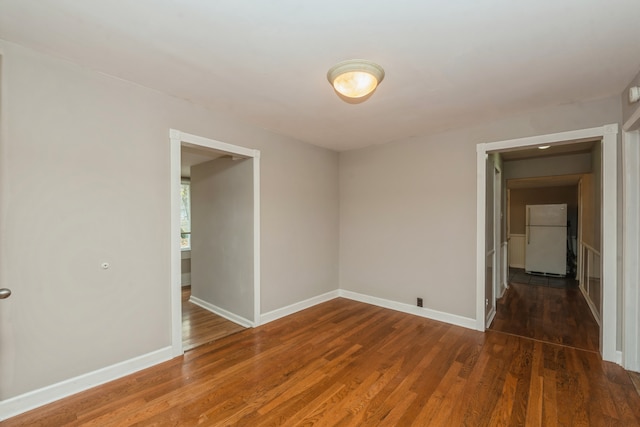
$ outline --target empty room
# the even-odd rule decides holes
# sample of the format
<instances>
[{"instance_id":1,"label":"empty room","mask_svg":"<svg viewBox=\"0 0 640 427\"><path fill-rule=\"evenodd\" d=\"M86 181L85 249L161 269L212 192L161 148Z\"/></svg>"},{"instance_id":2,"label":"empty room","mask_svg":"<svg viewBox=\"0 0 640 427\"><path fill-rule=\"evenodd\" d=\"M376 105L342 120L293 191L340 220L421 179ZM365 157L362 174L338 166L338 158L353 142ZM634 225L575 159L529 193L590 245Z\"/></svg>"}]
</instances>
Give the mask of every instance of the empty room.
<instances>
[{"instance_id":1,"label":"empty room","mask_svg":"<svg viewBox=\"0 0 640 427\"><path fill-rule=\"evenodd\" d=\"M248 1L0 0L0 423L9 426L46 425L290 425L347 426L640 425L640 29L638 0L438 1ZM536 247L540 234L558 243Z\"/></svg>"}]
</instances>

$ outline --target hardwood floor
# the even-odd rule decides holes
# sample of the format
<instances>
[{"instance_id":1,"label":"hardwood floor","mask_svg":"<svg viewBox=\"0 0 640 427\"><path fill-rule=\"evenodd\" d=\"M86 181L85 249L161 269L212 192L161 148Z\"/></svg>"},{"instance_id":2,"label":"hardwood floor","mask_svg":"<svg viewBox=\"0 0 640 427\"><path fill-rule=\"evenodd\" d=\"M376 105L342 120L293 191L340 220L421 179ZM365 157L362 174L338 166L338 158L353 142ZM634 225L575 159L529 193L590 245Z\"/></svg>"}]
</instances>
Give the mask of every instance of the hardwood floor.
<instances>
[{"instance_id":1,"label":"hardwood floor","mask_svg":"<svg viewBox=\"0 0 640 427\"><path fill-rule=\"evenodd\" d=\"M8 420L5 426L34 425L88 425L111 426L148 425L217 425L266 426L282 425L347 426L380 426L609 425L640 426L640 398L626 372L617 365L602 361L597 353L525 338L490 330L483 333L349 300L338 298L254 329L248 329L188 352L184 356Z\"/></svg>"},{"instance_id":2,"label":"hardwood floor","mask_svg":"<svg viewBox=\"0 0 640 427\"><path fill-rule=\"evenodd\" d=\"M517 283L551 287L556 288L578 288L578 281L572 278L564 277L560 277L546 276L527 274L524 269L514 268L509 267L509 283Z\"/></svg>"},{"instance_id":3,"label":"hardwood floor","mask_svg":"<svg viewBox=\"0 0 640 427\"><path fill-rule=\"evenodd\" d=\"M599 327L581 293L577 287L558 288L546 286L537 286L511 282L505 294L497 303L496 315L490 327L493 330L596 352L599 352Z\"/></svg>"},{"instance_id":4,"label":"hardwood floor","mask_svg":"<svg viewBox=\"0 0 640 427\"><path fill-rule=\"evenodd\" d=\"M244 330L245 328L192 303L188 301L191 294L190 286L186 286L182 288L182 321L183 349L186 351L238 332Z\"/></svg>"},{"instance_id":5,"label":"hardwood floor","mask_svg":"<svg viewBox=\"0 0 640 427\"><path fill-rule=\"evenodd\" d=\"M628 373L639 395L640 395L640 373L636 372L631 372L629 371Z\"/></svg>"}]
</instances>

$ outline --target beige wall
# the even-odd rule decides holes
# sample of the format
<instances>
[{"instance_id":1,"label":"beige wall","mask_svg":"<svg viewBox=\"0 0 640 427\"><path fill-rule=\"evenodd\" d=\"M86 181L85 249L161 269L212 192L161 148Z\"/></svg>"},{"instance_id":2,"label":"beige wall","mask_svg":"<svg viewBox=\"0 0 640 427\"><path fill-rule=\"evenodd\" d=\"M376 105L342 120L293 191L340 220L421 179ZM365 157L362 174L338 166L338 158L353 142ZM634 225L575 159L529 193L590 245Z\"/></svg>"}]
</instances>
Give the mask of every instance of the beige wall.
<instances>
[{"instance_id":1,"label":"beige wall","mask_svg":"<svg viewBox=\"0 0 640 427\"><path fill-rule=\"evenodd\" d=\"M388 144L340 153L340 284L343 289L413 305L418 296L424 297L424 307L475 319L476 288L476 144L481 143L599 126L609 123L618 123L622 114L618 96L597 101L561 106L437 135L416 137Z\"/></svg>"},{"instance_id":2,"label":"beige wall","mask_svg":"<svg viewBox=\"0 0 640 427\"><path fill-rule=\"evenodd\" d=\"M15 293L1 304L0 399L11 397L168 346L170 342L169 271L170 253L169 128L261 150L262 314L338 288L338 252L341 288L414 305L416 296L423 296L426 307L471 318L475 318L476 143L584 128L621 121L620 97L557 107L432 136L423 136L339 154L289 139L172 97L1 41L3 55L0 158L0 287L11 287ZM103 260L112 263L107 271L99 267Z\"/></svg>"},{"instance_id":3,"label":"beige wall","mask_svg":"<svg viewBox=\"0 0 640 427\"><path fill-rule=\"evenodd\" d=\"M170 346L170 159L169 128L176 129L238 145L261 150L262 313L337 289L338 215L338 154L289 139L172 97L1 41L3 55L0 160L0 286L13 289L12 298L1 302L0 400L14 396ZM105 260L112 265L106 271L100 267Z\"/></svg>"}]
</instances>

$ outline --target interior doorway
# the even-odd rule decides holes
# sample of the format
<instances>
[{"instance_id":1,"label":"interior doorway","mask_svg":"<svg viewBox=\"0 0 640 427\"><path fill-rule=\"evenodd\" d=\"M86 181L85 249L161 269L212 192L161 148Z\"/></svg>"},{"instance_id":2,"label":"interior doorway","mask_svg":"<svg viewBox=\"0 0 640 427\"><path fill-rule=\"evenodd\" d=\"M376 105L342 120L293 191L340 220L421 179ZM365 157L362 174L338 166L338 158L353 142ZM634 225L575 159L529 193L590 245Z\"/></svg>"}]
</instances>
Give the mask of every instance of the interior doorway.
<instances>
[{"instance_id":1,"label":"interior doorway","mask_svg":"<svg viewBox=\"0 0 640 427\"><path fill-rule=\"evenodd\" d=\"M207 258L224 256L225 257L241 256L250 262L251 254L233 253L233 250L215 254L203 247L202 243L206 239L216 239L221 241L223 248L229 246L224 236L210 229L207 216L214 218L223 213L216 209L206 208L211 200L221 195L208 195L213 191L210 184L203 180L202 171L210 171L223 161L227 163L230 156L222 152L182 145L181 150L181 286L182 332L183 351L187 351L220 339L245 329L246 325L239 324L219 314L219 304L215 304L216 298L207 298L203 286L224 287L226 282L222 276L207 277L207 271L203 271L203 264L210 264ZM205 256L196 256L196 265L192 270L192 257L194 241L197 255L205 252ZM195 194L192 198L192 170L195 171ZM244 170L245 180L251 179L251 171ZM234 182L225 182L225 187L235 187ZM192 285L192 275L195 275L195 292ZM225 201L229 204L234 202L227 197ZM250 229L250 224L244 227ZM245 197L252 197L249 193Z\"/></svg>"},{"instance_id":2,"label":"interior doorway","mask_svg":"<svg viewBox=\"0 0 640 427\"><path fill-rule=\"evenodd\" d=\"M181 158L185 150L207 154L213 159L201 165L199 192L204 194L200 217L206 218L209 211L217 209L221 211L206 229L202 228L199 233L199 243L191 234L192 248L192 287L194 283L194 268L195 254L199 254L200 277L206 279L202 283L213 280L211 274L223 276L226 288L222 290L204 285L198 289L198 296L191 295L189 298L200 306L244 327L252 327L260 324L260 155L259 151L189 134L173 129L170 131L171 185L171 277L172 351L175 356L183 354L182 303L182 259L181 242L183 235L181 228ZM220 257L220 252L231 246L225 243L230 237L220 236L220 230L227 230L234 235L241 235L241 243L233 246L233 254L241 250L240 255L229 256L228 252ZM240 204L242 211L237 216L231 209ZM192 201L196 193L192 187ZM206 236L219 236L215 240ZM204 249L194 250L197 245ZM235 217L242 217L240 222ZM230 258L232 262L225 262Z\"/></svg>"},{"instance_id":3,"label":"interior doorway","mask_svg":"<svg viewBox=\"0 0 640 427\"><path fill-rule=\"evenodd\" d=\"M487 162L488 154L509 150L532 149L542 146L562 146L588 140L597 140L601 148L601 157L599 161L602 177L602 190L599 201L601 224L601 256L599 262L602 291L601 301L602 313L599 345L603 359L620 363L616 349L617 319L617 295L616 280L617 268L616 193L616 145L618 126L614 124L601 127L519 139L480 144L477 147L477 170L478 174L477 197L477 329L485 330L486 308L492 304L486 302L491 295L486 294L487 266L486 250L487 246L487 199L486 194L488 181L491 177L487 176Z\"/></svg>"}]
</instances>

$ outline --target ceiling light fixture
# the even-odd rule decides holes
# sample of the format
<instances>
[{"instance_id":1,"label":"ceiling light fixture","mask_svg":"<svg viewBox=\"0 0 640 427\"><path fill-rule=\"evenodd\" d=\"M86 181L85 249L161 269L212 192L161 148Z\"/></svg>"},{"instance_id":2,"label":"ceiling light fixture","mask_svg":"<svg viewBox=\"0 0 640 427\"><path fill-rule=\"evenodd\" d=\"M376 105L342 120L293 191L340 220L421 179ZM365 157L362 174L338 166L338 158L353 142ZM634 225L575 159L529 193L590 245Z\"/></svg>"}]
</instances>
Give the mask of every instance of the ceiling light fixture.
<instances>
[{"instance_id":1,"label":"ceiling light fixture","mask_svg":"<svg viewBox=\"0 0 640 427\"><path fill-rule=\"evenodd\" d=\"M538 149L543 150L550 148L551 147L547 145L545 146L541 146L537 147Z\"/></svg>"},{"instance_id":2,"label":"ceiling light fixture","mask_svg":"<svg viewBox=\"0 0 640 427\"><path fill-rule=\"evenodd\" d=\"M341 62L332 67L327 74L327 78L337 92L342 95L349 98L362 98L372 93L383 79L385 75L383 68L379 65L370 61L358 59L354 59Z\"/></svg>"}]
</instances>

